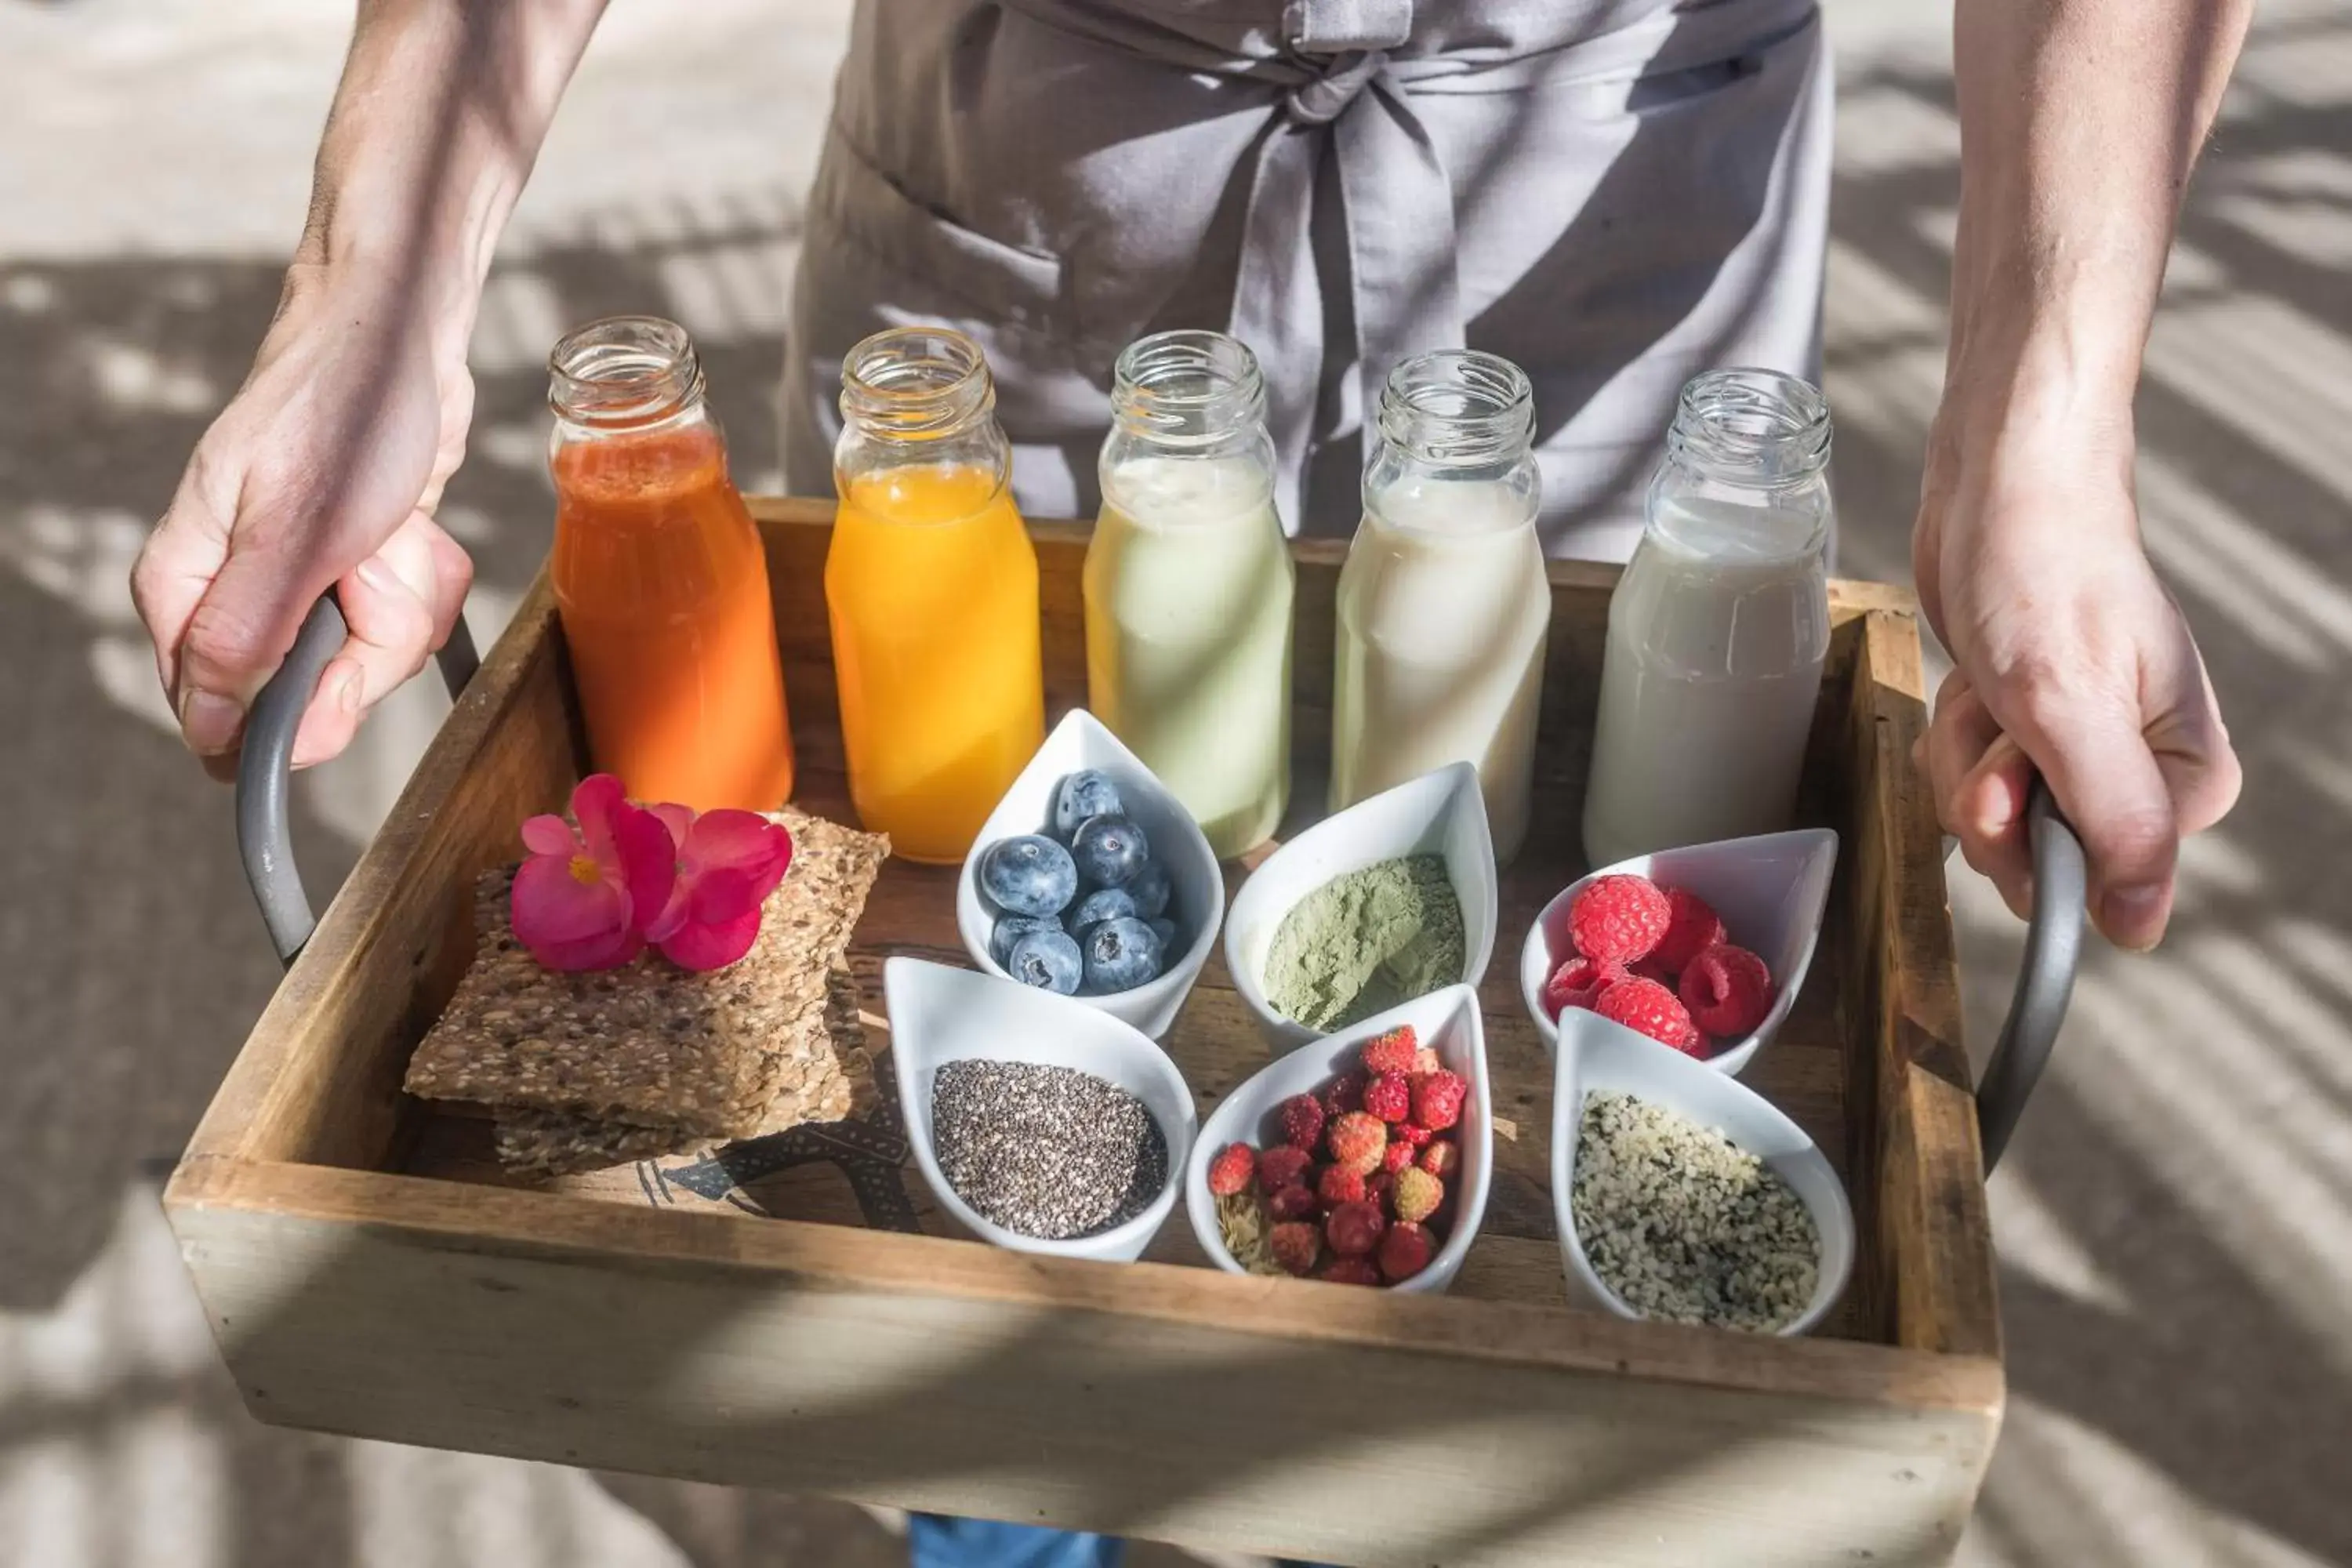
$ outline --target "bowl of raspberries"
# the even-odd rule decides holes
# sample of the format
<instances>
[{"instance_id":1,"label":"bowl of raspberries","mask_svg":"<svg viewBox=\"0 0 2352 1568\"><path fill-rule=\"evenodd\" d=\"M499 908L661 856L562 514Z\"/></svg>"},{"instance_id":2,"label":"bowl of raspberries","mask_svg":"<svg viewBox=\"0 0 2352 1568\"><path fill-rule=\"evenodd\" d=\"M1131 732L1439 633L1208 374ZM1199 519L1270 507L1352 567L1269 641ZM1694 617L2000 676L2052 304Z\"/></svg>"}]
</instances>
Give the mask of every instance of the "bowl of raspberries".
<instances>
[{"instance_id":1,"label":"bowl of raspberries","mask_svg":"<svg viewBox=\"0 0 2352 1568\"><path fill-rule=\"evenodd\" d=\"M1297 1277L1419 1292L1444 1291L1457 1275L1484 1215L1492 1163L1491 1113L1483 1029L1474 990L1456 984L1294 1050L1231 1091L1202 1128L1187 1167L1185 1202L1196 1237L1211 1259L1228 1272Z\"/></svg>"},{"instance_id":2,"label":"bowl of raspberries","mask_svg":"<svg viewBox=\"0 0 2352 1568\"><path fill-rule=\"evenodd\" d=\"M1157 1039L1169 1029L1214 946L1224 905L1223 871L1196 822L1163 784L1091 713L1075 709L1057 725L989 816L961 868L956 898L959 932L972 960L984 973L1077 998Z\"/></svg>"},{"instance_id":3,"label":"bowl of raspberries","mask_svg":"<svg viewBox=\"0 0 2352 1568\"><path fill-rule=\"evenodd\" d=\"M1587 1009L1730 1074L1738 1074L1780 1026L1802 984L1821 928L1838 847L1837 835L1829 829L1806 829L1664 850L1602 868L1567 888L1545 907L1527 937L1520 963L1523 1000L1549 1050L1558 1049L1559 1015L1570 1009Z\"/></svg>"}]
</instances>

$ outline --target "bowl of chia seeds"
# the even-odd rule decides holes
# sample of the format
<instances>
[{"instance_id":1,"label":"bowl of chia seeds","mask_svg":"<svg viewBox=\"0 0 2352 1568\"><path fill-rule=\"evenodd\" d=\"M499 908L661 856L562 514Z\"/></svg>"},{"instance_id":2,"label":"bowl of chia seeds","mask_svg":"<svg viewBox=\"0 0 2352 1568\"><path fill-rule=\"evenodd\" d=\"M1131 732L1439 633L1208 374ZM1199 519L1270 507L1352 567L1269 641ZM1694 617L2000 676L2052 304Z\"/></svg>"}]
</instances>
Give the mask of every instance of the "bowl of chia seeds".
<instances>
[{"instance_id":1,"label":"bowl of chia seeds","mask_svg":"<svg viewBox=\"0 0 2352 1568\"><path fill-rule=\"evenodd\" d=\"M1556 1059L1551 1155L1552 1196L1570 1299L1626 1318L1698 1323L1791 1336L1809 1332L1825 1319L1847 1286L1857 1249L1853 1218L1844 1188L1827 1158L1804 1131L1759 1094L1727 1075L1589 1011L1563 1013Z\"/></svg>"},{"instance_id":2,"label":"bowl of chia seeds","mask_svg":"<svg viewBox=\"0 0 2352 1568\"><path fill-rule=\"evenodd\" d=\"M1439 769L1338 812L1292 838L1257 868L1236 894L1224 926L1227 970L1267 1040L1288 1049L1351 1026L1378 1012L1456 984L1478 984L1489 965L1499 921L1497 868L1475 769L1465 762Z\"/></svg>"},{"instance_id":3,"label":"bowl of chia seeds","mask_svg":"<svg viewBox=\"0 0 2352 1568\"><path fill-rule=\"evenodd\" d=\"M1012 1250L1127 1262L1140 1255L1172 1212L1198 1124L1192 1098L1173 1061L1145 1035L1097 1007L1007 979L907 958L892 958L884 968L892 1056L903 1121L918 1168L945 1214L970 1235Z\"/></svg>"}]
</instances>

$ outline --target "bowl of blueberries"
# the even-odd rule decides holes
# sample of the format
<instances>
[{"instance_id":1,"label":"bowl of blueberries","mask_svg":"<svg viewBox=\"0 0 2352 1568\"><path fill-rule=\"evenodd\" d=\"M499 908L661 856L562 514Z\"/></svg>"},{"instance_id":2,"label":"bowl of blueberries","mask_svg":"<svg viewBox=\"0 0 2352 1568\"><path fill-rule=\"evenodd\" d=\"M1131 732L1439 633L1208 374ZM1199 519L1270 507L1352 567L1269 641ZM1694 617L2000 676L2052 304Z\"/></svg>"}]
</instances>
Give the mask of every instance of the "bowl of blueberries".
<instances>
[{"instance_id":1,"label":"bowl of blueberries","mask_svg":"<svg viewBox=\"0 0 2352 1568\"><path fill-rule=\"evenodd\" d=\"M1216 858L1192 816L1135 756L1090 713L1076 709L1053 731L989 816L961 869L957 894L959 932L973 962L985 972L1081 1000L1158 1039L1171 1025L1214 946L1224 905L1224 883Z\"/></svg>"}]
</instances>

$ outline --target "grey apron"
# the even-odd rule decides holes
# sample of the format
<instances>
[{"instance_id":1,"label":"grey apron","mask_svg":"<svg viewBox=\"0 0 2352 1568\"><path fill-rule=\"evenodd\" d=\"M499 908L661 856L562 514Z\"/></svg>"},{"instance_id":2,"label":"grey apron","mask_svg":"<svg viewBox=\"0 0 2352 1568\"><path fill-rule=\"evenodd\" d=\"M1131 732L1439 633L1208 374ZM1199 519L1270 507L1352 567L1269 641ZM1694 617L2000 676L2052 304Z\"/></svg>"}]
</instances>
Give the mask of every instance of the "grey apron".
<instances>
[{"instance_id":1,"label":"grey apron","mask_svg":"<svg viewBox=\"0 0 2352 1568\"><path fill-rule=\"evenodd\" d=\"M1534 382L1547 546L1553 553L1622 560L1639 533L1641 495L1683 381L1706 366L1760 363L1818 379L1830 153L1831 75L1814 0L861 0L811 202L791 315L782 427L786 481L796 493L829 493L840 361L855 341L893 323L944 321L973 335L993 364L1020 504L1032 516L1091 516L1114 357L1133 338L1177 325L1230 330L1261 357L1282 469L1281 513L1296 532L1345 536L1358 521L1364 413L1397 360L1432 347L1469 346L1509 356Z\"/></svg>"}]
</instances>

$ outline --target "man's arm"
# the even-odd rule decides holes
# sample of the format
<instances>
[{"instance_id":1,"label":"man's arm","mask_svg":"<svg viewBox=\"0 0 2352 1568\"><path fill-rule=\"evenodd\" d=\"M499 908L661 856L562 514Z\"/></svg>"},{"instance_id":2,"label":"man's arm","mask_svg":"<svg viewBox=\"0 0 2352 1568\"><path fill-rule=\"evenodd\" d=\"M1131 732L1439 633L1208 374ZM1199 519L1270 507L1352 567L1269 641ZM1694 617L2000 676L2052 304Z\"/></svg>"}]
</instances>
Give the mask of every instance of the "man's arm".
<instances>
[{"instance_id":1,"label":"man's arm","mask_svg":"<svg viewBox=\"0 0 2352 1568\"><path fill-rule=\"evenodd\" d=\"M2031 900L2022 820L2027 782L2038 768L2082 833L2094 866L2094 917L2110 938L2133 948L2153 945L2168 918L2179 839L2214 824L2235 801L2241 775L2189 631L2143 552L2133 488L2133 395L2180 202L2251 16L2251 0L1958 0L1955 38L1963 167L1946 386L1930 439L1914 563L1927 614L1958 665L1941 693L1925 753L1945 825L2021 913Z\"/></svg>"},{"instance_id":2,"label":"man's arm","mask_svg":"<svg viewBox=\"0 0 2352 1568\"><path fill-rule=\"evenodd\" d=\"M461 456L473 398L465 356L491 252L604 5L599 0L362 0L348 59L318 154L310 210L275 319L247 382L200 442L170 507L133 569L132 590L188 743L218 772L234 757L247 706L284 656L310 601L337 586L352 637L325 672L297 741L298 763L322 761L346 745L363 711L415 672L451 631L470 577L470 563L431 515Z\"/></svg>"}]
</instances>

